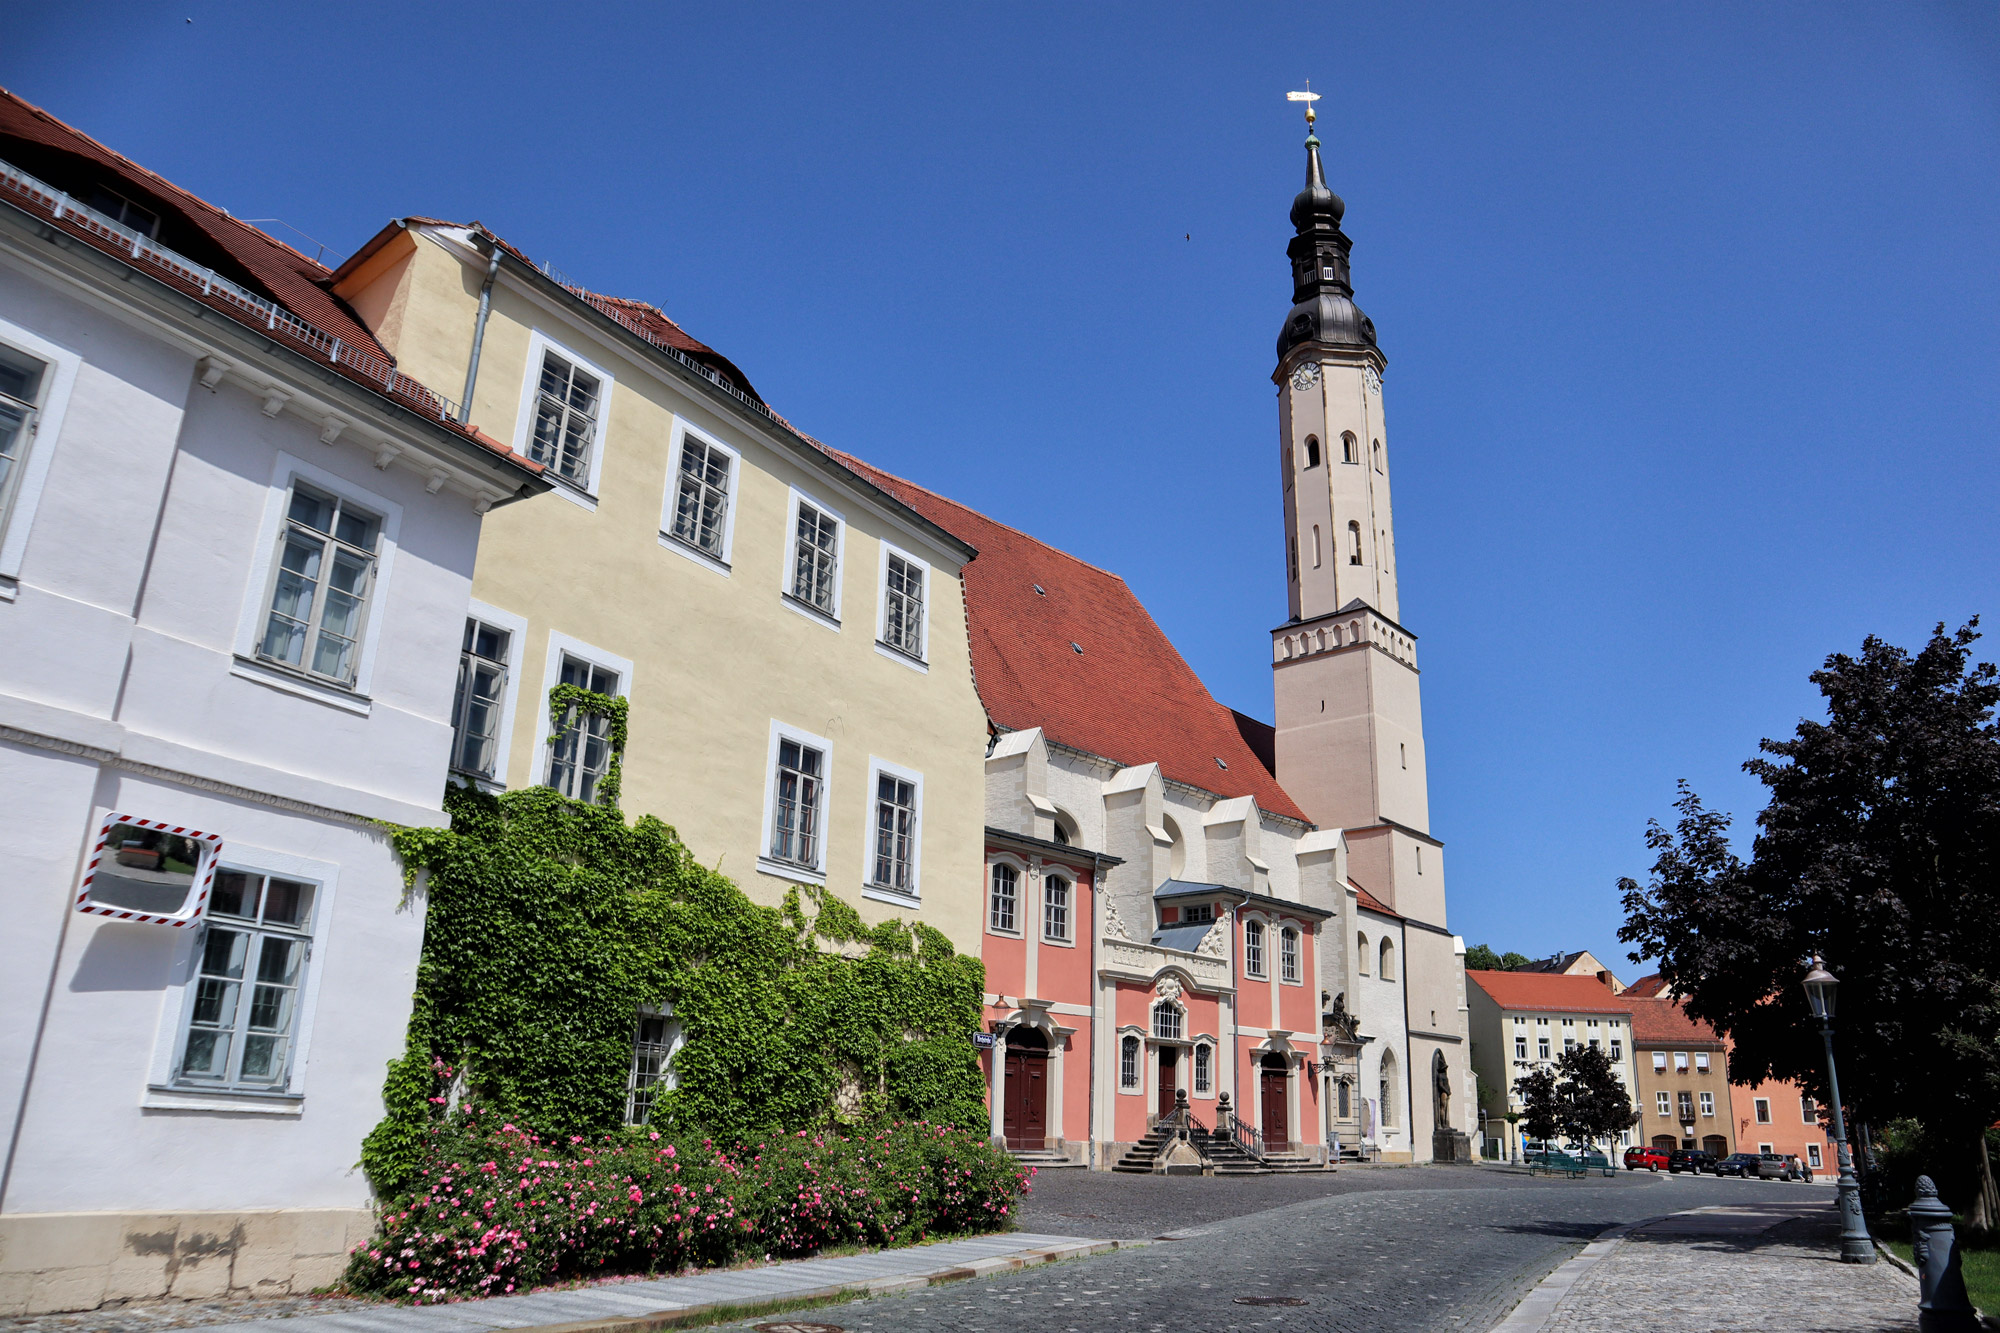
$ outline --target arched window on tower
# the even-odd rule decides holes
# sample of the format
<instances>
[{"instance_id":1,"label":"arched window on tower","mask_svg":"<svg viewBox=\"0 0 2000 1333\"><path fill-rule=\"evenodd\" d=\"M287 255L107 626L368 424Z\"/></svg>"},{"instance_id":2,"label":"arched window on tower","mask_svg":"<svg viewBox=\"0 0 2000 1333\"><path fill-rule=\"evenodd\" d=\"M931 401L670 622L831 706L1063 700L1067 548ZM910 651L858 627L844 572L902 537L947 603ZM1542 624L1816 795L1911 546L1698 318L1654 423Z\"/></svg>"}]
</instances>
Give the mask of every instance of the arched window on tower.
<instances>
[{"instance_id":1,"label":"arched window on tower","mask_svg":"<svg viewBox=\"0 0 2000 1333\"><path fill-rule=\"evenodd\" d=\"M1305 461L1304 466L1309 469L1316 467L1320 464L1320 443L1316 436L1308 436L1305 441Z\"/></svg>"},{"instance_id":2,"label":"arched window on tower","mask_svg":"<svg viewBox=\"0 0 2000 1333\"><path fill-rule=\"evenodd\" d=\"M1364 564L1361 530L1359 521L1349 521L1348 528L1350 540L1349 563L1356 566Z\"/></svg>"},{"instance_id":3,"label":"arched window on tower","mask_svg":"<svg viewBox=\"0 0 2000 1333\"><path fill-rule=\"evenodd\" d=\"M1358 442L1356 436L1351 432L1343 432L1342 441L1343 463L1353 464L1358 462Z\"/></svg>"},{"instance_id":4,"label":"arched window on tower","mask_svg":"<svg viewBox=\"0 0 2000 1333\"><path fill-rule=\"evenodd\" d=\"M1384 463L1383 448L1381 440L1377 439L1372 442L1374 464L1374 468L1377 473L1384 473Z\"/></svg>"},{"instance_id":5,"label":"arched window on tower","mask_svg":"<svg viewBox=\"0 0 2000 1333\"><path fill-rule=\"evenodd\" d=\"M1314 568L1319 568L1322 562L1321 551L1321 531L1319 525L1315 524L1312 529L1312 564Z\"/></svg>"}]
</instances>

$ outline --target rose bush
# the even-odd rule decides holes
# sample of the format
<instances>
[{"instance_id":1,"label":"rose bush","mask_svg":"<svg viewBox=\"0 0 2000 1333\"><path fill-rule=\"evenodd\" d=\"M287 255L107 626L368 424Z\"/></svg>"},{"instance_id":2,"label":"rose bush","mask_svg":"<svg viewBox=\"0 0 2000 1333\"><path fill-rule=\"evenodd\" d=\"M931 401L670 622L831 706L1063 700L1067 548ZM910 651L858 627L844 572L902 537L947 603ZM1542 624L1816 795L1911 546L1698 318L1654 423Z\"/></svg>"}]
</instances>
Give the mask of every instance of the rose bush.
<instances>
[{"instance_id":1,"label":"rose bush","mask_svg":"<svg viewBox=\"0 0 2000 1333\"><path fill-rule=\"evenodd\" d=\"M411 1302L434 1302L505 1293L592 1276L665 1273L750 1259L808 1256L832 1245L905 1245L936 1236L1005 1230L1033 1174L982 1137L924 1122L886 1124L868 1131L804 1131L728 1148L709 1140L634 1129L601 1136L546 1138L468 1107L431 1129L416 1191L383 1207L378 1234L352 1254L345 1283L352 1292Z\"/></svg>"}]
</instances>

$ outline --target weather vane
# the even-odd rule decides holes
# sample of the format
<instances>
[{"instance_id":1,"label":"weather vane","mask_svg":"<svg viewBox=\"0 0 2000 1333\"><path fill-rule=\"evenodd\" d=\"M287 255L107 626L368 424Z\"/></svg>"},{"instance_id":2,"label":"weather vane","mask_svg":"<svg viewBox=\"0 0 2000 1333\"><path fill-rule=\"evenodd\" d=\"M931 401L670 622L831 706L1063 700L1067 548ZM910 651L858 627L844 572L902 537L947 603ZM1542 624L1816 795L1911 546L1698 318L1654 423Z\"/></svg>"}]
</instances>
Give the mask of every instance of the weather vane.
<instances>
[{"instance_id":1,"label":"weather vane","mask_svg":"<svg viewBox=\"0 0 2000 1333\"><path fill-rule=\"evenodd\" d=\"M1320 99L1320 95L1310 91L1310 80L1306 81L1306 91L1292 91L1287 93L1287 101L1305 104L1305 118L1308 126L1309 134L1313 132L1312 128L1316 119L1316 114L1312 104Z\"/></svg>"}]
</instances>

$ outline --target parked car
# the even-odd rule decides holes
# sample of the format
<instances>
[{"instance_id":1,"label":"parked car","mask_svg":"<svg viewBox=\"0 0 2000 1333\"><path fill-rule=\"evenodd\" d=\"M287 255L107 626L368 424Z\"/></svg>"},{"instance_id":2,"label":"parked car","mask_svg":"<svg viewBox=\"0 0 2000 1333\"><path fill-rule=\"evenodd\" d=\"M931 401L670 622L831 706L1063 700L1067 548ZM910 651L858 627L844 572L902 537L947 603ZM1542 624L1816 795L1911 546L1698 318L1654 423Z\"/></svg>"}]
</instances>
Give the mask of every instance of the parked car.
<instances>
[{"instance_id":1,"label":"parked car","mask_svg":"<svg viewBox=\"0 0 2000 1333\"><path fill-rule=\"evenodd\" d=\"M1668 1155L1668 1169L1670 1173L1677 1174L1686 1171L1697 1175L1715 1171L1716 1160L1713 1154L1705 1150L1693 1149L1674 1149Z\"/></svg>"},{"instance_id":2,"label":"parked car","mask_svg":"<svg viewBox=\"0 0 2000 1333\"><path fill-rule=\"evenodd\" d=\"M1814 1174L1812 1167L1804 1162L1796 1155L1786 1155L1786 1160L1791 1169L1792 1173L1788 1178L1811 1184Z\"/></svg>"},{"instance_id":3,"label":"parked car","mask_svg":"<svg viewBox=\"0 0 2000 1333\"><path fill-rule=\"evenodd\" d=\"M1717 1176L1734 1176L1742 1178L1758 1178L1761 1174L1760 1167L1761 1159L1759 1154L1738 1152L1731 1154L1715 1163L1713 1170Z\"/></svg>"},{"instance_id":4,"label":"parked car","mask_svg":"<svg viewBox=\"0 0 2000 1333\"><path fill-rule=\"evenodd\" d=\"M1640 1145L1628 1148L1623 1155L1623 1164L1626 1170L1648 1169L1656 1172L1670 1166L1670 1155L1669 1150L1657 1147Z\"/></svg>"}]
</instances>

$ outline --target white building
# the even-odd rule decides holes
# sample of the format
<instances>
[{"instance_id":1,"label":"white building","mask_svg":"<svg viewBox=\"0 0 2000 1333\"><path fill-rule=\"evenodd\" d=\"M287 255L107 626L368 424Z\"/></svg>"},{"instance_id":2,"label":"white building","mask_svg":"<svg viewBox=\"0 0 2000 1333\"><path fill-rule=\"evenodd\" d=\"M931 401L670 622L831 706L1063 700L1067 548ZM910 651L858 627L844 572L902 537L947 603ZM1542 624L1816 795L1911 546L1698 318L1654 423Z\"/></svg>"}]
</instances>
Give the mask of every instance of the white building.
<instances>
[{"instance_id":1,"label":"white building","mask_svg":"<svg viewBox=\"0 0 2000 1333\"><path fill-rule=\"evenodd\" d=\"M1473 1065L1481 1082L1488 1139L1498 1141L1498 1152L1513 1160L1519 1157L1523 1139L1519 1124L1504 1119L1524 1109L1514 1081L1537 1069L1551 1067L1567 1048L1587 1045L1603 1049L1636 1108L1639 1088L1633 1043L1633 1001L1621 997L1596 975L1474 969L1466 972ZM1621 1149L1635 1142L1629 1129L1617 1137Z\"/></svg>"},{"instance_id":2,"label":"white building","mask_svg":"<svg viewBox=\"0 0 2000 1333\"><path fill-rule=\"evenodd\" d=\"M0 754L8 927L0 948L0 1314L92 1307L112 1298L296 1290L330 1281L370 1225L368 1186L354 1165L362 1138L379 1119L385 1065L401 1051L423 920L379 824L439 825L455 681L481 515L493 505L545 489L534 466L449 420L448 404L393 371L367 333L323 288L320 267L11 97L0 95L0 640Z\"/></svg>"}]
</instances>

